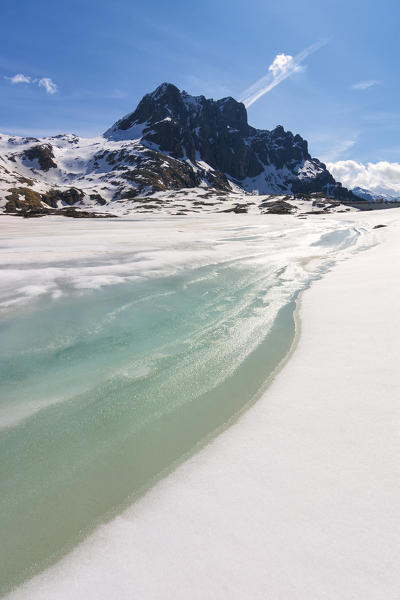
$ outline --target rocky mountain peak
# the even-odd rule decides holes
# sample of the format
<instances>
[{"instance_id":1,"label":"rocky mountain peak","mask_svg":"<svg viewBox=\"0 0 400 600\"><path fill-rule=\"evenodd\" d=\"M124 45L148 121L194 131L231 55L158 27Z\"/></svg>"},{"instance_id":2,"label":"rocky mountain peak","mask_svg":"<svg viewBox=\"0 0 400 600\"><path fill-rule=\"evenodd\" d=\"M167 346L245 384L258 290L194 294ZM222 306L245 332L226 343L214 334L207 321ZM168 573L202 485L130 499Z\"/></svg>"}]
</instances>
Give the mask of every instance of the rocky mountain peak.
<instances>
[{"instance_id":1,"label":"rocky mountain peak","mask_svg":"<svg viewBox=\"0 0 400 600\"><path fill-rule=\"evenodd\" d=\"M205 163L214 170L221 173L249 191L257 190L261 193L316 192L329 190L330 194L342 195L341 187L334 179L323 164L309 154L307 141L299 135L285 130L281 124L270 131L257 129L248 124L247 112L244 104L229 96L218 100L208 99L203 96L193 96L184 91L180 91L175 85L165 82L143 97L135 111L120 120L104 134L109 140L136 139L144 146L182 161L188 161L192 164Z\"/></svg>"},{"instance_id":2,"label":"rocky mountain peak","mask_svg":"<svg viewBox=\"0 0 400 600\"><path fill-rule=\"evenodd\" d=\"M135 125L157 122L172 116L181 117L185 114L185 108L181 94L178 89L173 85L168 83L164 83L159 86L151 93L145 95L139 103L135 110L116 122L110 129L105 132L104 136L109 139L121 139L121 137L129 138L129 130ZM132 136L131 139L135 139L137 136L136 130L131 132ZM122 137L121 132L125 132L128 134Z\"/></svg>"},{"instance_id":3,"label":"rocky mountain peak","mask_svg":"<svg viewBox=\"0 0 400 600\"><path fill-rule=\"evenodd\" d=\"M152 193L196 187L209 187L224 193L236 190L281 195L322 193L340 199L348 199L350 193L334 180L324 164L309 154L307 142L299 135L285 130L281 124L270 130L257 129L249 125L245 106L230 96L215 101L202 95L194 96L170 83L165 82L142 98L135 110L119 120L95 141L81 140L75 136L58 136L41 140L25 138L21 139L0 136L0 156L3 160L0 169L6 173L5 185L12 180L13 188L7 188L8 198L18 203L21 186L28 186L37 179L37 202L66 205L83 202L85 197L98 203L114 200L129 201Z\"/></svg>"},{"instance_id":4,"label":"rocky mountain peak","mask_svg":"<svg viewBox=\"0 0 400 600\"><path fill-rule=\"evenodd\" d=\"M144 124L153 126L163 121L178 123L183 127L194 127L208 124L217 127L223 127L239 131L243 134L247 134L249 128L247 120L247 112L245 106L231 97L224 98L220 100L206 99L203 95L193 96L184 91L180 91L176 86L170 83L164 82L152 92L144 96L135 110L116 122L104 135L109 139L121 139L122 135L127 140L132 127L132 140L138 135L136 125Z\"/></svg>"}]
</instances>

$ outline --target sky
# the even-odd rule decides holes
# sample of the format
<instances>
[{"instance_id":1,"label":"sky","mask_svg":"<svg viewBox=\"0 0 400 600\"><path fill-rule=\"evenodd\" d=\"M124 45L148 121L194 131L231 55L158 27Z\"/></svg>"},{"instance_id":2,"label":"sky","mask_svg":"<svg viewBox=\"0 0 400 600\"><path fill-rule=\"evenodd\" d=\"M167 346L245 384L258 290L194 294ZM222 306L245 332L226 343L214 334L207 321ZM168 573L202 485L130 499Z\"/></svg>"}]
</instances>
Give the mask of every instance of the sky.
<instances>
[{"instance_id":1,"label":"sky","mask_svg":"<svg viewBox=\"0 0 400 600\"><path fill-rule=\"evenodd\" d=\"M310 153L334 167L340 162L342 177L352 177L353 169L360 175L360 166L365 167L371 188L376 183L370 165L381 165L379 177L385 176L386 165L390 165L391 173L400 182L400 64L399 39L400 6L395 0L275 0L204 0L200 2L144 0L0 0L1 39L0 62L0 132L39 136L70 132L85 136L99 135L124 114L131 112L143 95L167 80L192 94L216 98L231 96L247 103L249 123L256 127L270 129L279 124L309 140Z\"/></svg>"}]
</instances>

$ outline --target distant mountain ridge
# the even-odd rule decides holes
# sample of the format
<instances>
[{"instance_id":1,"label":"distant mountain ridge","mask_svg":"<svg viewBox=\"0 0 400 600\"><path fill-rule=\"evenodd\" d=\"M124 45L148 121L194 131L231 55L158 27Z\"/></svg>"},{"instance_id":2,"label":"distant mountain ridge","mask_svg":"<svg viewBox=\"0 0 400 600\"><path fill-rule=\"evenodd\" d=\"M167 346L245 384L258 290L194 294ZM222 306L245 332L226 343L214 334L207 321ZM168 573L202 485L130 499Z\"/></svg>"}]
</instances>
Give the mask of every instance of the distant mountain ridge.
<instances>
[{"instance_id":1,"label":"distant mountain ridge","mask_svg":"<svg viewBox=\"0 0 400 600\"><path fill-rule=\"evenodd\" d=\"M14 136L0 136L0 204L14 210L25 205L44 204L57 208L62 206L106 204L117 201L127 202L159 192L189 188L208 188L226 193L236 190L266 194L301 194L322 193L338 200L356 200L355 196L334 179L323 163L309 154L307 142L298 134L294 135L279 125L271 131L253 128L248 124L246 107L230 97L215 101L201 96L192 96L169 83L163 83L151 93L144 96L135 110L118 121L101 136L90 139L80 138L72 134L43 138L21 138Z\"/></svg>"},{"instance_id":2,"label":"distant mountain ridge","mask_svg":"<svg viewBox=\"0 0 400 600\"><path fill-rule=\"evenodd\" d=\"M391 194L385 193L380 193L374 192L365 188L360 187L356 187L351 190L355 195L364 200L371 202L376 202L381 200L387 202L400 202L400 196L395 196Z\"/></svg>"}]
</instances>

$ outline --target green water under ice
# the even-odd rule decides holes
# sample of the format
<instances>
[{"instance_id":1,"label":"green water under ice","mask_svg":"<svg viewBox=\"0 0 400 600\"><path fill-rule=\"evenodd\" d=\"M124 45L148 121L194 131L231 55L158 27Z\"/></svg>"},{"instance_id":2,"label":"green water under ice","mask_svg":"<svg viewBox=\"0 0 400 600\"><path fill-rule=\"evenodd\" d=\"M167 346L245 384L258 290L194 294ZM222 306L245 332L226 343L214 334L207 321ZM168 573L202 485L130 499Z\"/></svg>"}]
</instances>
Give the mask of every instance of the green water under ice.
<instances>
[{"instance_id":1,"label":"green water under ice","mask_svg":"<svg viewBox=\"0 0 400 600\"><path fill-rule=\"evenodd\" d=\"M232 420L264 390L269 377L289 351L295 335L294 312L296 297L319 272L317 268L312 274L303 268L307 261L307 251L301 251L301 261L269 258L253 260L243 256L195 267L187 266L171 275L144 277L94 290L69 289L60 281L61 297L53 298L44 294L29 303L7 311L0 319L0 590L1 595L61 557L100 524L128 506L157 480ZM359 236L348 231L319 238L311 255L326 254L324 264L328 267L331 253L355 243Z\"/></svg>"},{"instance_id":2,"label":"green water under ice","mask_svg":"<svg viewBox=\"0 0 400 600\"><path fill-rule=\"evenodd\" d=\"M70 294L57 300L43 299L19 314L0 323L1 413L6 426L0 432L1 480L0 503L1 535L0 558L0 579L3 592L53 561L102 521L130 503L148 487L154 480L227 422L259 392L269 375L288 351L294 335L294 295L282 308L273 300L269 308L269 292L280 285L279 273L261 273L256 269L245 269L229 264L188 270L182 275L124 284L85 294Z\"/></svg>"}]
</instances>

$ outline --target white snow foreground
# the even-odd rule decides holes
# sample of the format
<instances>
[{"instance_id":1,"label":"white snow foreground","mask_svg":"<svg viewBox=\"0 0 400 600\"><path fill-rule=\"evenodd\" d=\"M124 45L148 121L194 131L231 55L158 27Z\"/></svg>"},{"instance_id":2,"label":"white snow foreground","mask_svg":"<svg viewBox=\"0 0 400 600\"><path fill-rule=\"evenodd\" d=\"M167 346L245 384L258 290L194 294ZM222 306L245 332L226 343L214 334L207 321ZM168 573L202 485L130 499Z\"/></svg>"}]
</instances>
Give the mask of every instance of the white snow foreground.
<instances>
[{"instance_id":1,"label":"white snow foreground","mask_svg":"<svg viewBox=\"0 0 400 600\"><path fill-rule=\"evenodd\" d=\"M321 600L398 600L400 585L398 562L400 547L400 470L398 342L400 335L400 318L396 300L400 295L400 221L398 210L362 215L373 225L383 223L389 226L376 231L383 243L339 264L305 293L300 306L301 332L295 352L264 395L238 422L152 489L141 501L103 527L63 560L9 596L9 600L89 599L148 600L260 599Z\"/></svg>"}]
</instances>

